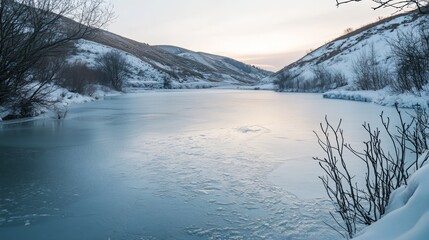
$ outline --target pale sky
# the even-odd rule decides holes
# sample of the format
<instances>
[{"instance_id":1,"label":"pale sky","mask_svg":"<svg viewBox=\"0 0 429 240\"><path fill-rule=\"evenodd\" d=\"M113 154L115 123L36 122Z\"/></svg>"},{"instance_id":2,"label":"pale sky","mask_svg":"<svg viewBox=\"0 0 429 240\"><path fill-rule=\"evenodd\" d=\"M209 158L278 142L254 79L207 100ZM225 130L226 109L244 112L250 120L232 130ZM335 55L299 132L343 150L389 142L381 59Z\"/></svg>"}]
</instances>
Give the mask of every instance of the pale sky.
<instances>
[{"instance_id":1,"label":"pale sky","mask_svg":"<svg viewBox=\"0 0 429 240\"><path fill-rule=\"evenodd\" d=\"M111 0L114 6L116 18L107 30L132 39L152 45L173 45L196 51L206 52L231 57L244 62L262 67L269 70L276 71L304 55L310 49L314 49L327 42L343 34L346 28L356 28L375 21L378 16L390 16L394 11L390 9L372 10L373 2L368 0L358 3L351 3L337 8L334 0L189 0Z\"/></svg>"}]
</instances>

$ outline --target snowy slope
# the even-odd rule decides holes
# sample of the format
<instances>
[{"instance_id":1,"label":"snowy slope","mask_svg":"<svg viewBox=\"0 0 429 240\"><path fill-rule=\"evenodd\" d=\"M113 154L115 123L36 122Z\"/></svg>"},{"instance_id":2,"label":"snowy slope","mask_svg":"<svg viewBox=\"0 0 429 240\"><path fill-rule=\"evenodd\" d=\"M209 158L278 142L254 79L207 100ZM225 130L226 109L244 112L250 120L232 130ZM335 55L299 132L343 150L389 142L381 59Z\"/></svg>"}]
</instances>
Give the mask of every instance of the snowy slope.
<instances>
[{"instance_id":1,"label":"snowy slope","mask_svg":"<svg viewBox=\"0 0 429 240\"><path fill-rule=\"evenodd\" d=\"M234 85L250 85L259 83L261 79L269 76L272 72L265 71L225 57L204 54L204 56L194 58L184 55L177 54L161 47L152 46L142 43L105 31L101 31L96 35L86 39L89 42L100 44L106 47L120 50L127 54L135 57L133 60L135 69L144 65L143 71L147 70L147 73L133 74L130 79L137 88L138 85L147 86L146 82L154 82L150 85L156 86L155 82L162 87L162 81L167 78L173 82L173 87L180 88L209 87L213 86Z\"/></svg>"},{"instance_id":2,"label":"snowy slope","mask_svg":"<svg viewBox=\"0 0 429 240\"><path fill-rule=\"evenodd\" d=\"M128 75L126 79L125 88L146 88L144 89L162 88L164 78L170 77L167 73L160 71L152 66L152 65L124 51L118 50L130 66ZM82 39L75 44L76 50L68 59L69 64L74 62L83 63L92 68L97 68L97 58L108 52L116 49L94 42Z\"/></svg>"},{"instance_id":3,"label":"snowy slope","mask_svg":"<svg viewBox=\"0 0 429 240\"><path fill-rule=\"evenodd\" d=\"M314 74L312 70L317 66L321 66L329 70L335 71L344 74L349 84L348 89L354 89L354 83L353 66L358 56L365 53L369 53L371 48L373 47L377 56L377 62L388 69L392 69L394 62L388 41L396 39L399 32L417 31L420 24L425 21L428 22L428 17L425 15L421 15L413 13L399 15L388 18L376 23L374 23L332 41L311 52L301 59L296 62L291 64L283 69L264 80L264 82L272 82L279 78L288 71L296 75L300 81L313 81Z\"/></svg>"},{"instance_id":4,"label":"snowy slope","mask_svg":"<svg viewBox=\"0 0 429 240\"><path fill-rule=\"evenodd\" d=\"M261 79L265 77L271 73L271 72L251 66L230 58L211 54L202 52L196 52L186 49L174 46L162 45L164 46L156 46L156 48L161 49L170 53L202 64L206 66L215 71L222 72L227 75L239 77L250 77L254 79Z\"/></svg>"}]
</instances>

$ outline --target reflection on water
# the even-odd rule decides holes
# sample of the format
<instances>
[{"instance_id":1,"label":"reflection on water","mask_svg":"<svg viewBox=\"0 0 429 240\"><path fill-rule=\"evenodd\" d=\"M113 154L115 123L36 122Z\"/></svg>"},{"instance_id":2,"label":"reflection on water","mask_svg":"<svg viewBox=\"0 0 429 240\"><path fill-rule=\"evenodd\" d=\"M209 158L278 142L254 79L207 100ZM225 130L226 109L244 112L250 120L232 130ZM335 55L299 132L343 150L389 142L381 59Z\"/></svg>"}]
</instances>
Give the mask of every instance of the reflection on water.
<instances>
[{"instance_id":1,"label":"reflection on water","mask_svg":"<svg viewBox=\"0 0 429 240\"><path fill-rule=\"evenodd\" d=\"M330 204L323 196L317 176L321 172L311 158L319 153L313 132L327 113L331 119L344 118L344 126L350 139L359 142L363 138L359 125L365 121L376 122L381 110L392 110L369 104L342 101L324 100L317 94L282 94L271 92L206 90L200 91L157 92L129 95L73 107L64 122L48 118L18 123L0 125L0 239L252 239L334 239L339 237L322 222L330 220L327 212Z\"/></svg>"}]
</instances>

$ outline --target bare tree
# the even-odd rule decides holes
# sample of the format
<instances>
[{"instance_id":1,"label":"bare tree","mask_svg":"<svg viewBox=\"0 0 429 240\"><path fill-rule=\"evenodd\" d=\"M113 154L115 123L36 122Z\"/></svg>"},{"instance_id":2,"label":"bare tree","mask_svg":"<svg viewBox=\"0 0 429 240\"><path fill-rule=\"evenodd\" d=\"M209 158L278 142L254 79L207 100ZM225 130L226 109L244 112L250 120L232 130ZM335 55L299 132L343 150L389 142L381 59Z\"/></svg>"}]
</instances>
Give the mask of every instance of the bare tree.
<instances>
[{"instance_id":1,"label":"bare tree","mask_svg":"<svg viewBox=\"0 0 429 240\"><path fill-rule=\"evenodd\" d=\"M34 99L41 97L42 90L55 77L39 75L35 78L34 72L38 72L37 67L48 61L58 61L57 57L63 55L69 45L74 41L91 34L108 23L112 15L110 8L103 0L1 0L0 5L0 105L18 107L17 103L26 103L29 108Z\"/></svg>"},{"instance_id":2,"label":"bare tree","mask_svg":"<svg viewBox=\"0 0 429 240\"><path fill-rule=\"evenodd\" d=\"M99 70L103 73L106 83L110 85L115 89L119 91L122 91L123 84L128 70L128 64L126 60L119 51L114 50L102 55L99 59Z\"/></svg>"},{"instance_id":3,"label":"bare tree","mask_svg":"<svg viewBox=\"0 0 429 240\"><path fill-rule=\"evenodd\" d=\"M388 7L397 9L400 11L406 8L417 8L420 13L428 13L428 1L426 0L371 0L376 4L373 8L374 10ZM337 6L344 4L346 4L352 2L360 2L363 0L336 0Z\"/></svg>"}]
</instances>

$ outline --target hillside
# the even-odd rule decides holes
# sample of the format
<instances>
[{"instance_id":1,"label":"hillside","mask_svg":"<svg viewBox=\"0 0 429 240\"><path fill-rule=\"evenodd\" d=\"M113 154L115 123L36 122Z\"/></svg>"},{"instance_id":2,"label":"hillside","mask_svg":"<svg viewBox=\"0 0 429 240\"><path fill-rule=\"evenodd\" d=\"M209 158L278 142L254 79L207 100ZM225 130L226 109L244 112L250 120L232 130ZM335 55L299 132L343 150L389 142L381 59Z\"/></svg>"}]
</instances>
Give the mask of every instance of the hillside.
<instances>
[{"instance_id":1,"label":"hillside","mask_svg":"<svg viewBox=\"0 0 429 240\"><path fill-rule=\"evenodd\" d=\"M414 32L416 35L421 25L429 23L429 19L427 15L422 15L415 12L411 12L390 17L363 27L336 39L309 53L299 60L287 66L278 72L263 80L263 82L272 83L281 80L285 80L285 87L284 91L324 92L335 89L342 91L332 91L325 95L325 97L338 98L362 101L371 101L386 105L391 105L397 102L403 102L404 107L419 101L415 99L410 103L406 102L410 99L409 94L405 94L405 99L399 99L396 95L393 99L388 96L391 92L388 86L382 91L370 92L372 91L358 92L354 92L357 90L368 90L366 89L360 89L356 82L356 78L354 70L355 63L363 56L368 56L373 52L375 57L374 64L378 66L389 75L389 79L395 81L395 71L396 63L392 51L390 42L395 41L399 35ZM332 84L328 86L320 86L320 79L315 73L319 68L328 72L342 76L343 84ZM425 96L425 93L419 94Z\"/></svg>"},{"instance_id":2,"label":"hillside","mask_svg":"<svg viewBox=\"0 0 429 240\"><path fill-rule=\"evenodd\" d=\"M131 72L129 76L128 86L135 88L162 88L164 79L167 79L171 81L174 88L185 88L208 87L227 85L249 85L256 84L263 78L268 76L272 73L237 61L226 57L216 56L205 53L195 54L202 57L192 58L187 55L177 54L170 49L182 49L175 47L170 47L152 46L129 39L106 31L101 31L96 35L80 41L76 44L77 49L72 59L79 59L85 62L91 62L101 53L106 52L109 48L119 50L128 57L131 65ZM205 61L199 61L203 59L209 60L210 64ZM192 51L186 50L187 53L193 53Z\"/></svg>"},{"instance_id":3,"label":"hillside","mask_svg":"<svg viewBox=\"0 0 429 240\"><path fill-rule=\"evenodd\" d=\"M225 75L236 77L239 79L242 78L248 78L249 76L253 79L261 79L265 77L271 73L271 72L245 64L236 60L226 57L211 54L202 52L196 52L186 49L178 47L172 46L165 46L155 46L156 48L161 49L177 56L191 60L202 64L209 68L212 71L223 73Z\"/></svg>"}]
</instances>

